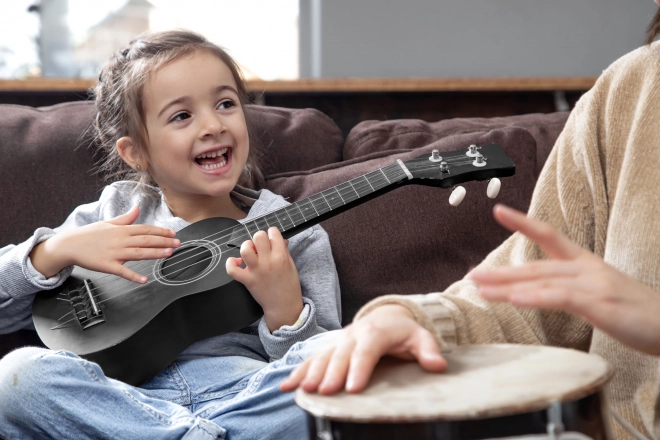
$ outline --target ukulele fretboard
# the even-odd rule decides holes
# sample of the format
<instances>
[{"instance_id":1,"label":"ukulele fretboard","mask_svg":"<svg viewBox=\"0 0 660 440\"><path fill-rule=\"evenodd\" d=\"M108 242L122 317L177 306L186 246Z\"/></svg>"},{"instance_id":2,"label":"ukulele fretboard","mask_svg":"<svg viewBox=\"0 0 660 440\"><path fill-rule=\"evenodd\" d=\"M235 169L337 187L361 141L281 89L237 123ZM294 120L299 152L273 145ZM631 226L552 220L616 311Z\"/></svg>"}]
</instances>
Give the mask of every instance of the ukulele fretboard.
<instances>
[{"instance_id":1,"label":"ukulele fretboard","mask_svg":"<svg viewBox=\"0 0 660 440\"><path fill-rule=\"evenodd\" d=\"M250 239L259 231L266 231L271 227L277 227L285 237L293 235L293 231L298 232L311 226L331 215L334 210L340 212L355 204L359 204L379 192L408 179L406 174L401 164L396 162L392 164L360 176L315 194L248 222L234 228L228 244L239 248L243 241Z\"/></svg>"}]
</instances>

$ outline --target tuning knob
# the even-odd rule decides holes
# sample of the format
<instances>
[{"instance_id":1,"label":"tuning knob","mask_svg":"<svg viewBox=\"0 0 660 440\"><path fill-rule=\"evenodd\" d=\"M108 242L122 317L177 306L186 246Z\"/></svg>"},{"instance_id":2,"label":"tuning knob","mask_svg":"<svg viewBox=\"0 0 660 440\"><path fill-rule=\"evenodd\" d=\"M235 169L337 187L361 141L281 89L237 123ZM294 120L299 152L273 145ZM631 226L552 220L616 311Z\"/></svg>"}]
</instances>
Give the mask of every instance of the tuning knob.
<instances>
[{"instance_id":1,"label":"tuning knob","mask_svg":"<svg viewBox=\"0 0 660 440\"><path fill-rule=\"evenodd\" d=\"M487 188L487 196L492 199L496 198L501 188L501 182L498 178L494 178L490 180L490 181Z\"/></svg>"},{"instance_id":2,"label":"tuning knob","mask_svg":"<svg viewBox=\"0 0 660 440\"><path fill-rule=\"evenodd\" d=\"M467 156L471 157L475 157L479 154L481 154L477 151L479 147L476 146L478 145L473 144L471 145L470 145L466 154Z\"/></svg>"},{"instance_id":3,"label":"tuning knob","mask_svg":"<svg viewBox=\"0 0 660 440\"><path fill-rule=\"evenodd\" d=\"M458 186L453 189L449 199L449 203L453 206L458 206L463 200L465 198L466 192L465 188L461 186Z\"/></svg>"}]
</instances>

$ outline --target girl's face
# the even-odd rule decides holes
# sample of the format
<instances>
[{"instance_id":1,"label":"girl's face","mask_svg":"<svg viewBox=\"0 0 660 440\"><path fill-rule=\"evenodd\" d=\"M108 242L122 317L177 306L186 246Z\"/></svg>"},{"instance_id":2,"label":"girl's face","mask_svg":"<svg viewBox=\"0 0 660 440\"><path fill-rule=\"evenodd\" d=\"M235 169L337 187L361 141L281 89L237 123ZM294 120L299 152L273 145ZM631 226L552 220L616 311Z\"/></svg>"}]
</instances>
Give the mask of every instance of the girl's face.
<instances>
[{"instance_id":1,"label":"girl's face","mask_svg":"<svg viewBox=\"0 0 660 440\"><path fill-rule=\"evenodd\" d=\"M145 85L143 93L147 134L148 170L167 198L172 197L191 199L201 195L215 197L228 195L235 185L246 163L249 150L249 140L243 110L239 101L236 83L229 68L215 55L205 52L198 52L192 55L167 64L151 74Z\"/></svg>"}]
</instances>

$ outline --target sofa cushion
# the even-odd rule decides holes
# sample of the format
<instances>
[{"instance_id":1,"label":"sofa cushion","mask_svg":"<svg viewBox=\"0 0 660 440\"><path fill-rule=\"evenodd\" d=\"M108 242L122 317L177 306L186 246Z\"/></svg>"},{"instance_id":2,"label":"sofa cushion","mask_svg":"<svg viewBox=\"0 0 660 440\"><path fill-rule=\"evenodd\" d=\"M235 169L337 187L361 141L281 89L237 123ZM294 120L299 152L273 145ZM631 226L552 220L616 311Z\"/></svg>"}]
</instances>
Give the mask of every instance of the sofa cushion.
<instances>
[{"instance_id":1,"label":"sofa cushion","mask_svg":"<svg viewBox=\"0 0 660 440\"><path fill-rule=\"evenodd\" d=\"M87 130L93 117L94 105L90 100L39 108L15 105L0 105L0 198L2 205L0 212L0 247L25 240L39 226L58 226L76 206L96 200L103 185L102 178L93 172L93 163L99 158ZM257 106L246 106L246 115L258 150L262 158L264 173L268 174L312 169L341 160L343 141L341 130L329 117L314 109L291 109Z\"/></svg>"},{"instance_id":2,"label":"sofa cushion","mask_svg":"<svg viewBox=\"0 0 660 440\"><path fill-rule=\"evenodd\" d=\"M533 114L505 117L483 118L454 118L431 123L418 120L364 121L354 127L348 135L345 143L343 156L345 160L368 155L374 153L402 149L408 149L414 146L426 145L439 139L457 135L465 135L465 141L473 140L477 143L482 143L480 135L484 135L495 129L511 127L518 127L526 130L535 138L538 156L537 165L542 165L553 146L559 134L565 125L569 112L558 112L547 114ZM540 167L536 168L536 174L540 173Z\"/></svg>"},{"instance_id":3,"label":"sofa cushion","mask_svg":"<svg viewBox=\"0 0 660 440\"><path fill-rule=\"evenodd\" d=\"M527 129L508 125L493 130L456 134L423 145L417 136L410 143L403 143L399 136L397 147L383 151L370 151L342 163L325 166L314 170L270 176L266 183L269 189L293 200L298 200L391 163L397 159L408 160L421 155L430 155L431 150L450 151L465 148L472 143L484 144L497 141L516 165L516 175L502 180L502 191L495 201L486 197L486 182L468 182L463 185L467 191L466 199L457 208L448 204L449 190L416 185L404 186L321 223L329 234L341 284L343 323L349 323L359 308L368 301L378 296L388 294L413 294L442 290L461 277L511 234L496 223L491 212L495 202L501 202L523 211L527 210L537 175L536 170L543 166L538 161L536 140ZM414 121L399 121L402 127L410 126Z\"/></svg>"}]
</instances>

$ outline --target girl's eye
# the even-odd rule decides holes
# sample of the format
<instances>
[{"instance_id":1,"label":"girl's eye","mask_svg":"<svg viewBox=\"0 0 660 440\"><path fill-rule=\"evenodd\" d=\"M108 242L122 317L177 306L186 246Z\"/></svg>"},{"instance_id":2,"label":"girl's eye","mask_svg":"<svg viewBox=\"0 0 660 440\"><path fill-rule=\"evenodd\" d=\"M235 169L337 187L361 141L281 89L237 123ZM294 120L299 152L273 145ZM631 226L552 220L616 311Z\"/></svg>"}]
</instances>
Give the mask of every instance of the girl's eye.
<instances>
[{"instance_id":1,"label":"girl's eye","mask_svg":"<svg viewBox=\"0 0 660 440\"><path fill-rule=\"evenodd\" d=\"M235 105L234 101L230 100L226 100L224 101L223 101L218 104L218 108L228 109L234 107Z\"/></svg>"},{"instance_id":2,"label":"girl's eye","mask_svg":"<svg viewBox=\"0 0 660 440\"><path fill-rule=\"evenodd\" d=\"M170 122L178 121L182 121L189 118L190 116L190 114L186 112L181 112L176 114L171 118Z\"/></svg>"}]
</instances>

